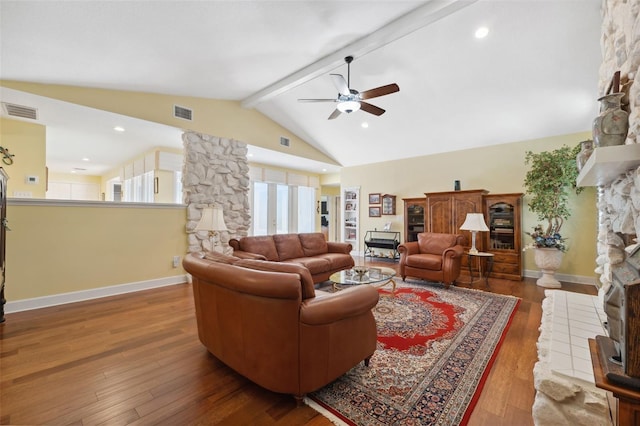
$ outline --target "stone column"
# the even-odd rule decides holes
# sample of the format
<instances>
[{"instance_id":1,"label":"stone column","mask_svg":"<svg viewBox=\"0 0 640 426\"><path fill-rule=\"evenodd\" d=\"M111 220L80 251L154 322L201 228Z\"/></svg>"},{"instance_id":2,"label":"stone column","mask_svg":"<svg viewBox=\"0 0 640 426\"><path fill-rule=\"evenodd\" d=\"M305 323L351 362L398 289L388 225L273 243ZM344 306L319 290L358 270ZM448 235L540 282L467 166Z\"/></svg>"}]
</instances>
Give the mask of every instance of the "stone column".
<instances>
[{"instance_id":1,"label":"stone column","mask_svg":"<svg viewBox=\"0 0 640 426\"><path fill-rule=\"evenodd\" d=\"M229 239L246 236L251 222L249 198L250 182L247 158L247 144L242 142L188 131L183 134L184 156L183 174L182 178L184 203L187 204L187 214L188 252L200 251L204 249L211 250L208 232L193 232L201 216L202 209L208 206L222 207L224 214L224 218L228 231L221 233L220 240L225 253L230 253L231 249L228 245Z\"/></svg>"}]
</instances>

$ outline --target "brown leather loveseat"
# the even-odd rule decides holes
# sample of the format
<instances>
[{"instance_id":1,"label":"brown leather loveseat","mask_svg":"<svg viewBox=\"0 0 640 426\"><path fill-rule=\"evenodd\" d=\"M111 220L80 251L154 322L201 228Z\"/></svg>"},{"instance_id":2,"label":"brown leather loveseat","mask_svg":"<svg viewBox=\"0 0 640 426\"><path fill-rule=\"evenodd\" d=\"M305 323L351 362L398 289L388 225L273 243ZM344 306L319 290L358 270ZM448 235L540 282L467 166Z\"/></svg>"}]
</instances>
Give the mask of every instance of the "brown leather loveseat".
<instances>
[{"instance_id":1,"label":"brown leather loveseat","mask_svg":"<svg viewBox=\"0 0 640 426\"><path fill-rule=\"evenodd\" d=\"M234 250L233 255L238 257L259 259L277 262L285 262L300 264L307 268L311 274L314 284L328 280L332 273L351 268L356 264L351 256L352 245L348 243L334 242L328 242L323 233L280 234L265 236L251 236L230 240L229 244Z\"/></svg>"},{"instance_id":2,"label":"brown leather loveseat","mask_svg":"<svg viewBox=\"0 0 640 426\"><path fill-rule=\"evenodd\" d=\"M193 291L199 339L211 354L242 375L261 386L275 392L292 394L299 401L308 393L318 389L334 380L362 361L367 365L376 348L377 330L372 310L378 302L378 292L371 286L358 286L334 293L316 291L308 269L296 264L237 258L213 253L213 261L191 253L184 258L183 267L193 278Z\"/></svg>"},{"instance_id":3,"label":"brown leather loveseat","mask_svg":"<svg viewBox=\"0 0 640 426\"><path fill-rule=\"evenodd\" d=\"M404 243L398 246L400 257L399 271L403 281L408 276L420 278L431 281L444 283L447 288L459 277L463 252L463 246L466 242L465 236L460 234L432 233L426 232L418 234L418 241Z\"/></svg>"}]
</instances>

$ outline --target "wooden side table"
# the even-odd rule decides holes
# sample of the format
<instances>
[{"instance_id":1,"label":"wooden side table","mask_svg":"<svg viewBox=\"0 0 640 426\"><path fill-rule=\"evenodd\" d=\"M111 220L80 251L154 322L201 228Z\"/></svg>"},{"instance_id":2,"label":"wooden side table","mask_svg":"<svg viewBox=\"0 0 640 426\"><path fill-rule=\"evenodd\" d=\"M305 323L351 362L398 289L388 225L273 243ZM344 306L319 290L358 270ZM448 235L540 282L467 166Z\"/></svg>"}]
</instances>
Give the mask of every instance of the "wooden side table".
<instances>
[{"instance_id":1,"label":"wooden side table","mask_svg":"<svg viewBox=\"0 0 640 426\"><path fill-rule=\"evenodd\" d=\"M612 393L615 398L615 406L611 407L614 424L616 426L636 426L640 425L640 392L636 391L630 389L610 382L605 375L602 364L604 360L600 358L597 340L589 338L588 340L595 382L596 387L603 389Z\"/></svg>"},{"instance_id":2,"label":"wooden side table","mask_svg":"<svg viewBox=\"0 0 640 426\"><path fill-rule=\"evenodd\" d=\"M475 281L474 278L472 268L472 257L476 257L478 259L479 281L484 277L486 286L489 287L488 279L493 267L494 255L493 253L481 252L473 253L467 252L468 259L468 263L470 278L470 285ZM486 267L483 276L483 270L482 266L483 262L483 259L486 260Z\"/></svg>"}]
</instances>

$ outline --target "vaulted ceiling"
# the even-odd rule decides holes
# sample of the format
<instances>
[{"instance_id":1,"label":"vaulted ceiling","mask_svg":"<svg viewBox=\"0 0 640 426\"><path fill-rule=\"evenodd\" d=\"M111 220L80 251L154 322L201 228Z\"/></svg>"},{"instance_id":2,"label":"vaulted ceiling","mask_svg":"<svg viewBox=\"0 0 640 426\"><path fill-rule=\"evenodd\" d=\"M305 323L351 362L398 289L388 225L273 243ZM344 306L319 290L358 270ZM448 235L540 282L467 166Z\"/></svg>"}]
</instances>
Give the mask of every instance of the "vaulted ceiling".
<instances>
[{"instance_id":1,"label":"vaulted ceiling","mask_svg":"<svg viewBox=\"0 0 640 426\"><path fill-rule=\"evenodd\" d=\"M600 50L600 0L356 1L280 1L258 0L236 1L0 1L0 79L236 100L263 113L346 167L589 130L597 109ZM3 101L28 101L58 117L48 125L48 151L58 157L48 159L50 169L64 171L86 156L103 168L116 161L114 151L129 157L147 149L140 137L118 149L108 145L114 117L5 89L0 92ZM387 111L379 117L360 110L328 121L336 103L299 103L298 98L336 98L337 92L329 73L347 74L344 56L356 57L351 66L351 87L361 91L396 82L401 91L367 101ZM165 143L180 147L176 129L130 119L130 135L155 134L149 146ZM336 166L296 159L257 148L255 161L291 166L316 172L337 170ZM98 125L105 119L105 130L74 128L80 120ZM481 25L490 30L485 38L473 37Z\"/></svg>"}]
</instances>

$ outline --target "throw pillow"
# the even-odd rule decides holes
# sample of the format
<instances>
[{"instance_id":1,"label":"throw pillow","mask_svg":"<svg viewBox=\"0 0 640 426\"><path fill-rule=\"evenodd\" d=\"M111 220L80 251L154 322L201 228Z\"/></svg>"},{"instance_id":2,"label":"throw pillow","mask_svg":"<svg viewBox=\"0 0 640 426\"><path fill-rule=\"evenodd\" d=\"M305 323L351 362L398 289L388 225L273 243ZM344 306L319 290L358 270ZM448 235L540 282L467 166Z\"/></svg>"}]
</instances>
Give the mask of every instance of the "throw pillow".
<instances>
[{"instance_id":1,"label":"throw pillow","mask_svg":"<svg viewBox=\"0 0 640 426\"><path fill-rule=\"evenodd\" d=\"M302 233L298 235L303 248L305 256L315 256L320 254L324 254L328 252L328 245L324 234L320 233Z\"/></svg>"}]
</instances>

